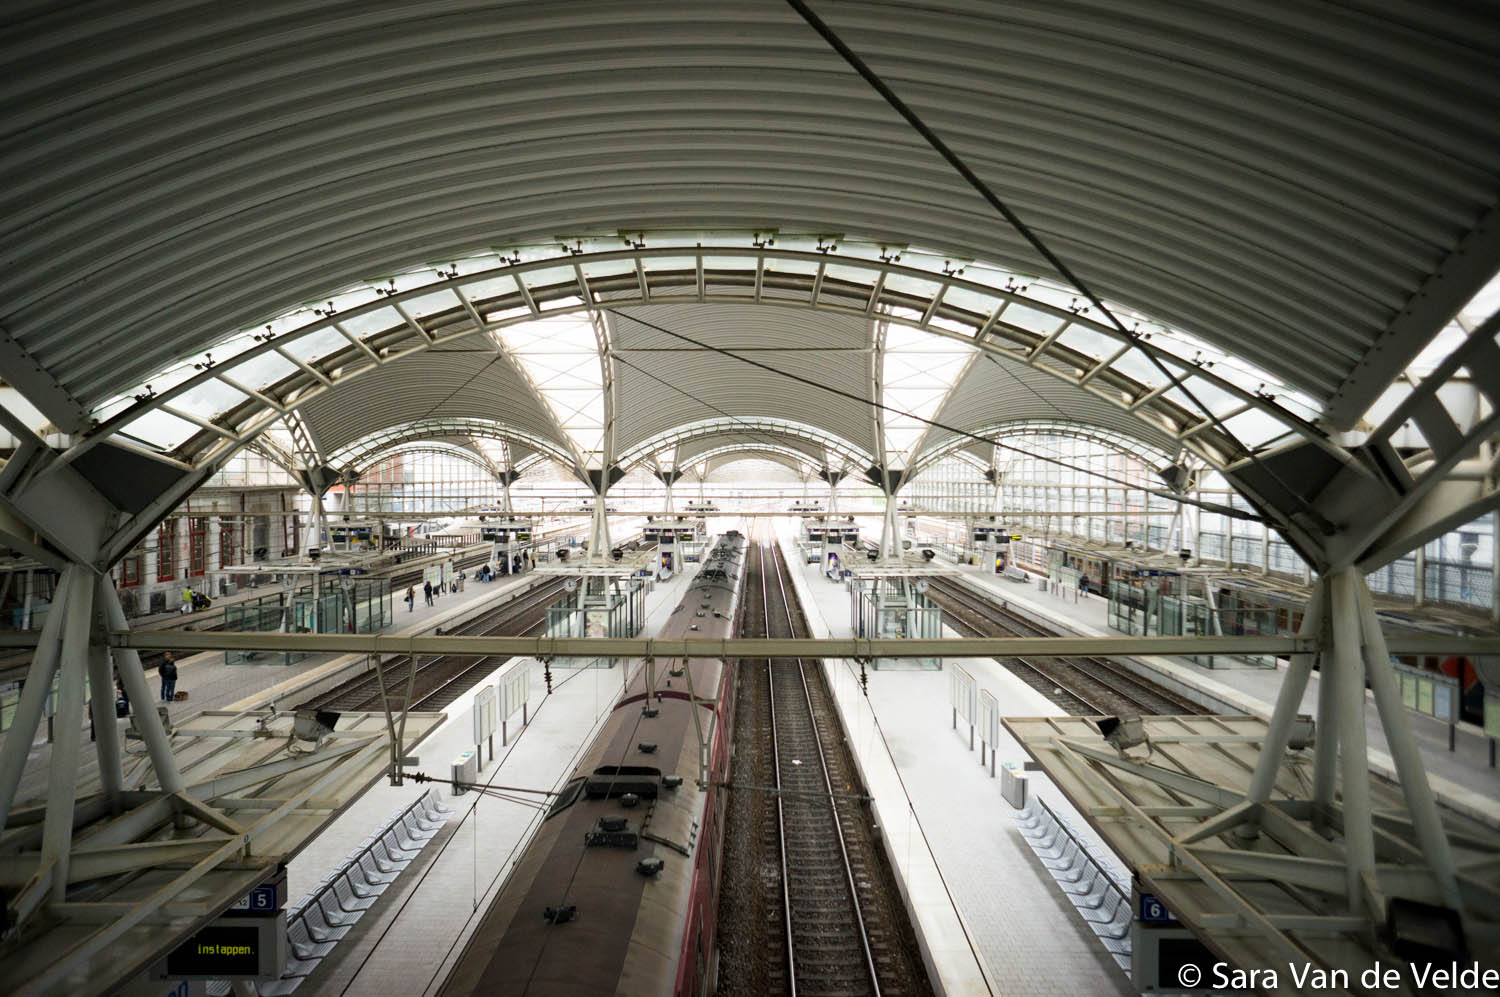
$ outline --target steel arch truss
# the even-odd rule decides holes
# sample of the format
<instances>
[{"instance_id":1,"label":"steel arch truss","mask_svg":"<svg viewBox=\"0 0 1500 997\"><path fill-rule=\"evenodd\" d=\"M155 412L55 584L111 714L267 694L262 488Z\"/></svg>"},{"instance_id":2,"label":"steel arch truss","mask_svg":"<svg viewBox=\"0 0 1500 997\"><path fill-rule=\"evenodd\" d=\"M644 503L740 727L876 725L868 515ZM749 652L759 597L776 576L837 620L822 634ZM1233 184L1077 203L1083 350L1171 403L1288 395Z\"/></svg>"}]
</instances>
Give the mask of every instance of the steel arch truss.
<instances>
[{"instance_id":1,"label":"steel arch truss","mask_svg":"<svg viewBox=\"0 0 1500 997\"><path fill-rule=\"evenodd\" d=\"M620 455L617 461L620 467L627 470L662 451L693 440L724 436L753 439L745 441L746 447L765 446L761 439L793 439L808 442L843 461L848 466L862 469L873 464L873 457L847 440L811 425L773 418L722 418L685 424L641 442ZM811 456L799 450L802 457Z\"/></svg>"},{"instance_id":2,"label":"steel arch truss","mask_svg":"<svg viewBox=\"0 0 1500 997\"><path fill-rule=\"evenodd\" d=\"M1171 456L1135 437L1086 424L1037 420L1017 420L991 424L970 432L998 444L1004 443L1006 437L1029 436L1063 436L1090 442L1122 454L1144 458L1160 467L1172 462ZM956 454L963 458L976 442L969 436L953 436L922 455L911 471L912 477L926 470L945 457Z\"/></svg>"},{"instance_id":3,"label":"steel arch truss","mask_svg":"<svg viewBox=\"0 0 1500 997\"><path fill-rule=\"evenodd\" d=\"M1373 564L1401 553L1443 524L1494 505L1489 486L1476 488L1458 465L1486 443L1494 413L1463 430L1424 381L1403 413L1431 432L1431 464L1415 478L1381 431L1365 446L1347 450L1265 391L1248 389L1161 346L1170 336L1118 333L1031 278L1010 279L1002 286L964 278L960 269L907 267L850 242L844 255L772 248L768 245L646 248L637 242L627 249L508 261L492 256L402 278L402 286L355 288L323 308L284 317L260 332L232 335L198 362L187 361L153 379L158 386L93 407L93 424L59 456L31 432L13 479L32 478L51 464L82 469L105 446L109 465L86 480L128 471L152 480L157 501L100 517L119 525L70 543L49 525L44 498L1 495L10 510L68 558L108 564L115 560L228 458L313 396L396 360L481 332L499 345L498 329L539 318L608 307L670 303L748 303L836 312L917 328L1054 376L1165 434L1225 476L1313 565ZM1123 371L1149 353L1213 396L1214 419L1197 410L1169 383L1148 384ZM1253 460L1217 428L1248 414L1260 423ZM1067 344L1074 329L1112 347L1088 353ZM1368 510L1382 504L1404 510L1396 523L1367 522ZM566 466L581 467L576 447L547 444ZM876 461L839 442L854 466L871 467ZM1478 335L1463 354L1478 357L1494 347ZM1293 494L1288 482L1309 483L1327 494ZM639 446L615 461L620 466L640 457Z\"/></svg>"},{"instance_id":4,"label":"steel arch truss","mask_svg":"<svg viewBox=\"0 0 1500 997\"><path fill-rule=\"evenodd\" d=\"M762 457L780 464L801 475L803 467L809 465L810 455L803 451L793 448L770 443L744 441L725 444L693 455L690 462L695 467L700 464L712 465L714 461L729 457Z\"/></svg>"},{"instance_id":5,"label":"steel arch truss","mask_svg":"<svg viewBox=\"0 0 1500 997\"><path fill-rule=\"evenodd\" d=\"M75 444L87 448L118 434L152 440L175 459L192 462L219 457L317 393L391 361L466 336L568 312L678 302L751 303L832 311L901 324L972 345L1063 379L1176 437L1217 467L1240 455L1203 415L1162 385L1147 385L1114 369L1123 354L1151 353L1235 401L1218 415L1225 421L1255 409L1285 428L1276 438L1292 435L1326 443L1324 434L1288 409L1151 342L1147 334L1127 336L1025 283L998 286L884 260L787 250L698 246L585 253L471 271L457 264L414 286L376 295L343 311L334 304L278 323L289 331L236 334L188 372L183 365L154 379L172 386L98 406L92 415L100 421ZM1117 344L1102 358L1070 348L1061 339L1074 328ZM176 432L150 437L143 427L154 412L175 419ZM253 384L269 359L283 376Z\"/></svg>"},{"instance_id":6,"label":"steel arch truss","mask_svg":"<svg viewBox=\"0 0 1500 997\"><path fill-rule=\"evenodd\" d=\"M368 435L332 454L330 459L337 467L353 467L361 471L397 448L409 444L448 439L472 440L488 439L517 444L533 451L542 458L553 460L570 469L574 466L572 454L552 441L500 423L481 419L432 419L392 426ZM499 471L487 457L470 452L472 458L492 472Z\"/></svg>"}]
</instances>

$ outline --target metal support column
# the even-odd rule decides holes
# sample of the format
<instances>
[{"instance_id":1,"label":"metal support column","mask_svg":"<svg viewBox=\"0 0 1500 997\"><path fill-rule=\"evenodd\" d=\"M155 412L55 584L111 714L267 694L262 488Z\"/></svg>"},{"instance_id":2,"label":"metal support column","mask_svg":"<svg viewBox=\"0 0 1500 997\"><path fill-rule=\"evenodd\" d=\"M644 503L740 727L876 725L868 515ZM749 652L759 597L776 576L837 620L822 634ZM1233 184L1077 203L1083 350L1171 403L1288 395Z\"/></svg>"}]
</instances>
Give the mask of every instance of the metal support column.
<instances>
[{"instance_id":1,"label":"metal support column","mask_svg":"<svg viewBox=\"0 0 1500 997\"><path fill-rule=\"evenodd\" d=\"M611 542L608 523L605 492L595 492L591 519L588 560L597 563L606 563L610 560Z\"/></svg>"},{"instance_id":2,"label":"metal support column","mask_svg":"<svg viewBox=\"0 0 1500 997\"><path fill-rule=\"evenodd\" d=\"M1312 653L1292 655L1287 673L1283 681L1247 796L1250 802L1258 804L1268 802L1295 721L1300 711L1301 701L1308 682L1316 656ZM1302 639L1316 637L1321 633L1325 596L1324 585L1312 589L1297 636Z\"/></svg>"},{"instance_id":3,"label":"metal support column","mask_svg":"<svg viewBox=\"0 0 1500 997\"><path fill-rule=\"evenodd\" d=\"M66 599L72 574L84 570L70 565L62 573L23 687L11 728L0 746L0 830L5 827L24 769L29 752L39 728L58 663L60 632L66 609Z\"/></svg>"},{"instance_id":4,"label":"metal support column","mask_svg":"<svg viewBox=\"0 0 1500 997\"><path fill-rule=\"evenodd\" d=\"M86 569L78 567L69 573L68 612L63 627L63 638L58 670L59 682L56 737L51 754L40 867L44 873L51 868L51 900L58 902L65 900L76 796L91 613L93 597L93 581Z\"/></svg>"},{"instance_id":5,"label":"metal support column","mask_svg":"<svg viewBox=\"0 0 1500 997\"><path fill-rule=\"evenodd\" d=\"M88 648L87 668L90 693L90 707L93 725L96 753L100 772L101 788L109 800L112 813L119 813L119 796L124 782L119 731L115 709L115 688L112 680L109 649L103 641L102 628L92 627L94 639Z\"/></svg>"},{"instance_id":6,"label":"metal support column","mask_svg":"<svg viewBox=\"0 0 1500 997\"><path fill-rule=\"evenodd\" d=\"M897 512L898 506L896 496L892 493L886 492L882 531L879 550L879 555L882 561L900 560L902 551Z\"/></svg>"},{"instance_id":7,"label":"metal support column","mask_svg":"<svg viewBox=\"0 0 1500 997\"><path fill-rule=\"evenodd\" d=\"M1337 666L1332 652L1333 633L1326 633L1320 645L1320 656L1324 666L1319 676L1314 771L1314 800L1317 805L1313 821L1320 826L1326 826L1326 818L1333 805L1337 781L1337 764L1339 740L1338 683L1336 678ZM1321 577L1316 584L1325 589L1326 604L1331 611L1333 603L1330 581L1327 577Z\"/></svg>"},{"instance_id":8,"label":"metal support column","mask_svg":"<svg viewBox=\"0 0 1500 997\"><path fill-rule=\"evenodd\" d=\"M1491 512L1491 577L1492 595L1491 618L1493 622L1500 622L1500 511Z\"/></svg>"},{"instance_id":9,"label":"metal support column","mask_svg":"<svg viewBox=\"0 0 1500 997\"><path fill-rule=\"evenodd\" d=\"M178 770L169 739L154 705L155 699L147 685L138 651L126 647L114 650L116 666L131 704L134 724L143 739L162 790L167 793L176 793L185 790L185 784ZM97 598L103 610L106 626L115 632L129 629L118 595L108 575L97 578Z\"/></svg>"},{"instance_id":10,"label":"metal support column","mask_svg":"<svg viewBox=\"0 0 1500 997\"><path fill-rule=\"evenodd\" d=\"M1369 681L1417 838L1424 857L1432 870L1444 903L1456 911L1464 909L1457 883L1455 864L1419 750L1411 729L1371 594L1362 576L1357 576L1357 598L1364 643L1364 659Z\"/></svg>"},{"instance_id":11,"label":"metal support column","mask_svg":"<svg viewBox=\"0 0 1500 997\"><path fill-rule=\"evenodd\" d=\"M1323 679L1337 687L1342 813L1347 870L1347 888L1351 911L1358 914L1364 907L1364 876L1374 874L1375 857L1365 720L1364 671L1361 645L1361 629L1357 590L1363 580L1355 569L1344 569L1331 576L1332 627L1334 638L1334 674Z\"/></svg>"},{"instance_id":12,"label":"metal support column","mask_svg":"<svg viewBox=\"0 0 1500 997\"><path fill-rule=\"evenodd\" d=\"M1192 555L1191 561L1192 565L1197 566L1201 563L1202 551L1202 511L1201 506L1194 506L1199 511L1193 518L1193 532ZM1201 489L1195 489L1194 496L1198 502L1202 502L1202 494Z\"/></svg>"}]
</instances>

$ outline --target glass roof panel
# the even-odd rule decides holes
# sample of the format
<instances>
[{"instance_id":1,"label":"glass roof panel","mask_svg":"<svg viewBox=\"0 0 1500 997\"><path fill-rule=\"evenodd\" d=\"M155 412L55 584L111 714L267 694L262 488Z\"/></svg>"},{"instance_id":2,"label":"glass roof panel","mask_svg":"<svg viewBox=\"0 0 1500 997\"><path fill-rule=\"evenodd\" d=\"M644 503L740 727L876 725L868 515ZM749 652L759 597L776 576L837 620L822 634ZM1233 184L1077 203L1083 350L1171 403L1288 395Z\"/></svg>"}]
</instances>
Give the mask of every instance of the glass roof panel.
<instances>
[{"instance_id":1,"label":"glass roof panel","mask_svg":"<svg viewBox=\"0 0 1500 997\"><path fill-rule=\"evenodd\" d=\"M960 308L973 313L983 319L989 316L1003 299L997 296L985 294L962 287L953 286L948 289L943 300L944 305Z\"/></svg>"},{"instance_id":2,"label":"glass roof panel","mask_svg":"<svg viewBox=\"0 0 1500 997\"><path fill-rule=\"evenodd\" d=\"M324 329L289 342L279 344L286 352L305 362L309 362L350 347L348 342L336 329Z\"/></svg>"},{"instance_id":3,"label":"glass roof panel","mask_svg":"<svg viewBox=\"0 0 1500 997\"><path fill-rule=\"evenodd\" d=\"M1061 317L1013 302L1001 315L1000 321L1042 335L1048 335L1063 325L1065 320Z\"/></svg>"},{"instance_id":4,"label":"glass roof panel","mask_svg":"<svg viewBox=\"0 0 1500 997\"><path fill-rule=\"evenodd\" d=\"M398 326L404 326L404 320L394 308L386 306L358 316L340 317L339 322L350 334L362 339Z\"/></svg>"},{"instance_id":5,"label":"glass roof panel","mask_svg":"<svg viewBox=\"0 0 1500 997\"><path fill-rule=\"evenodd\" d=\"M247 395L216 379L211 379L189 390L172 401L173 407L205 419L211 419L226 410L240 404L246 400Z\"/></svg>"},{"instance_id":6,"label":"glass roof panel","mask_svg":"<svg viewBox=\"0 0 1500 997\"><path fill-rule=\"evenodd\" d=\"M776 258L767 258L767 270L793 274L815 274L818 269L818 263L812 260Z\"/></svg>"},{"instance_id":7,"label":"glass roof panel","mask_svg":"<svg viewBox=\"0 0 1500 997\"><path fill-rule=\"evenodd\" d=\"M453 291L445 288L429 294L407 299L402 303L408 313L416 317L425 317L460 308L461 303Z\"/></svg>"},{"instance_id":8,"label":"glass roof panel","mask_svg":"<svg viewBox=\"0 0 1500 997\"><path fill-rule=\"evenodd\" d=\"M460 286L463 293L472 302L482 302L500 296L505 296L518 294L514 279L508 275L503 275L489 278Z\"/></svg>"},{"instance_id":9,"label":"glass roof panel","mask_svg":"<svg viewBox=\"0 0 1500 997\"><path fill-rule=\"evenodd\" d=\"M158 409L152 409L128 423L121 429L121 434L158 448L163 451L170 451L201 430L198 426Z\"/></svg>"},{"instance_id":10,"label":"glass roof panel","mask_svg":"<svg viewBox=\"0 0 1500 997\"><path fill-rule=\"evenodd\" d=\"M496 333L553 412L558 422L591 465L600 462L604 420L603 378L597 337L591 319L586 316L568 315L505 326Z\"/></svg>"},{"instance_id":11,"label":"glass roof panel","mask_svg":"<svg viewBox=\"0 0 1500 997\"><path fill-rule=\"evenodd\" d=\"M1260 409L1251 409L1225 421L1224 425L1241 443L1249 447L1261 447L1285 435L1290 431L1287 425Z\"/></svg>"},{"instance_id":12,"label":"glass roof panel","mask_svg":"<svg viewBox=\"0 0 1500 997\"><path fill-rule=\"evenodd\" d=\"M576 275L571 265L562 267L546 267L520 274L521 278L529 290L536 292L545 288L561 284L565 284L576 287Z\"/></svg>"},{"instance_id":13,"label":"glass roof panel","mask_svg":"<svg viewBox=\"0 0 1500 997\"><path fill-rule=\"evenodd\" d=\"M1110 369L1133 379L1153 389L1166 381L1155 365L1138 349L1132 349L1113 361Z\"/></svg>"},{"instance_id":14,"label":"glass roof panel","mask_svg":"<svg viewBox=\"0 0 1500 997\"><path fill-rule=\"evenodd\" d=\"M900 274L889 274L884 285L888 289L905 294L911 294L929 299L936 294L941 285L937 282L915 278Z\"/></svg>"},{"instance_id":15,"label":"glass roof panel","mask_svg":"<svg viewBox=\"0 0 1500 997\"><path fill-rule=\"evenodd\" d=\"M273 352L267 353L231 367L225 366L225 373L248 387L257 388L268 387L300 369L280 355Z\"/></svg>"},{"instance_id":16,"label":"glass roof panel","mask_svg":"<svg viewBox=\"0 0 1500 997\"><path fill-rule=\"evenodd\" d=\"M1118 351L1121 344L1117 339L1085 326L1074 324L1064 331L1058 338L1057 342L1061 344L1098 360L1102 360Z\"/></svg>"}]
</instances>

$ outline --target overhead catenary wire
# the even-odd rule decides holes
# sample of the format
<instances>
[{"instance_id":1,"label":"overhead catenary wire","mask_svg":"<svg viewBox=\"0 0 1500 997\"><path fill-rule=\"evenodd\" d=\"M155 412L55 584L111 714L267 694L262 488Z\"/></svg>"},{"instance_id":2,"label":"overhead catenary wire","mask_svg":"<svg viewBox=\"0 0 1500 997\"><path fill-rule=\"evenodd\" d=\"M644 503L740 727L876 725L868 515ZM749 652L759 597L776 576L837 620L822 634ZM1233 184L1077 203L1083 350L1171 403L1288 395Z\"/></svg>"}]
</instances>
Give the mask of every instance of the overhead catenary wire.
<instances>
[{"instance_id":1,"label":"overhead catenary wire","mask_svg":"<svg viewBox=\"0 0 1500 997\"><path fill-rule=\"evenodd\" d=\"M1233 449L1252 463L1283 491L1297 506L1328 529L1332 528L1303 496L1239 440L1235 434L1163 363L1154 350L1145 346L1140 336L1127 328L1081 278L1041 240L1039 236L893 91L803 0L786 0L792 8L815 31L937 152L960 174L963 178L1066 281L1088 300L1128 342L1132 343L1174 387L1193 403Z\"/></svg>"},{"instance_id":2,"label":"overhead catenary wire","mask_svg":"<svg viewBox=\"0 0 1500 997\"><path fill-rule=\"evenodd\" d=\"M1126 479L993 439L871 399L770 365L674 331L613 308L605 308L607 312L620 316L690 344L801 384L897 415L979 442L1100 479L1122 487L1165 498L1171 501L1195 506L1214 513L1238 519L1261 522L1262 518L1255 514L1226 505L1192 498L1163 489L1146 488Z\"/></svg>"}]
</instances>

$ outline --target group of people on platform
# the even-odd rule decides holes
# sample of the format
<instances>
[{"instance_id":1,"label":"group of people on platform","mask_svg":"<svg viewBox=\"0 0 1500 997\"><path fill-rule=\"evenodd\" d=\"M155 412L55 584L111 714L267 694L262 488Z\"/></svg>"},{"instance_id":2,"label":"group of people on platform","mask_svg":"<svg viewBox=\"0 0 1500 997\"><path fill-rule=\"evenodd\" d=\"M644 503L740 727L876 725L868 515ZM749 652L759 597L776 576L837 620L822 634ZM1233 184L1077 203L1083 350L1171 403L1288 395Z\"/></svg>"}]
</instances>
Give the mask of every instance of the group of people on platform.
<instances>
[{"instance_id":1,"label":"group of people on platform","mask_svg":"<svg viewBox=\"0 0 1500 997\"><path fill-rule=\"evenodd\" d=\"M498 571L489 562L481 566L476 573L477 580L486 583L502 575L509 574L519 574L533 566L530 551L524 551L513 556L509 562L502 556L499 560ZM464 591L467 573L459 570L453 578L452 583L439 582L436 586L429 580L424 580L422 592L426 606L435 606L434 599L447 590L455 593ZM404 598L407 603L409 612L413 612L417 590L414 584L408 588Z\"/></svg>"}]
</instances>

